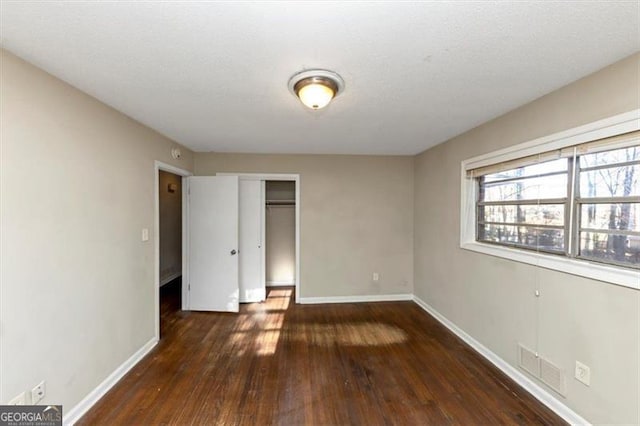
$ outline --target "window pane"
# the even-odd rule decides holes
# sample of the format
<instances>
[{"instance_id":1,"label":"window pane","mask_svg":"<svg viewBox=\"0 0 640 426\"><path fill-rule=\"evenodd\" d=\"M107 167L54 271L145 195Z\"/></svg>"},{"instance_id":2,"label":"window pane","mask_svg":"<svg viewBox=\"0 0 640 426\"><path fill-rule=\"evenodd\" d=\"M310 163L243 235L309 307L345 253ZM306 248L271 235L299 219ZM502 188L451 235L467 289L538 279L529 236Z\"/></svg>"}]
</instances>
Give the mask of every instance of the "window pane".
<instances>
[{"instance_id":1,"label":"window pane","mask_svg":"<svg viewBox=\"0 0 640 426\"><path fill-rule=\"evenodd\" d=\"M485 176L485 182L490 182L518 177L523 177L534 176L547 173L567 171L568 165L567 159L561 159L550 161L509 170L491 174Z\"/></svg>"},{"instance_id":2,"label":"window pane","mask_svg":"<svg viewBox=\"0 0 640 426\"><path fill-rule=\"evenodd\" d=\"M635 196L640 196L640 165L632 165L623 167L616 167L594 170L580 173L580 196L584 198L593 197Z\"/></svg>"},{"instance_id":3,"label":"window pane","mask_svg":"<svg viewBox=\"0 0 640 426\"><path fill-rule=\"evenodd\" d=\"M507 244L511 244L531 249L537 250L564 251L564 231L561 229L537 228L532 226L495 225L494 224L480 224L478 229L479 233L479 240Z\"/></svg>"},{"instance_id":4,"label":"window pane","mask_svg":"<svg viewBox=\"0 0 640 426\"><path fill-rule=\"evenodd\" d=\"M527 178L519 180L493 184L483 185L483 201L506 201L529 200L555 198L565 198L567 195L567 174L557 175L542 177Z\"/></svg>"},{"instance_id":5,"label":"window pane","mask_svg":"<svg viewBox=\"0 0 640 426\"><path fill-rule=\"evenodd\" d=\"M632 266L638 266L640 263L640 236L632 236L600 233L584 232L580 232L580 256L608 262L615 262Z\"/></svg>"},{"instance_id":6,"label":"window pane","mask_svg":"<svg viewBox=\"0 0 640 426\"><path fill-rule=\"evenodd\" d=\"M632 161L640 161L640 146L633 147L582 155L580 158L580 167L582 168L603 165L615 164Z\"/></svg>"},{"instance_id":7,"label":"window pane","mask_svg":"<svg viewBox=\"0 0 640 426\"><path fill-rule=\"evenodd\" d=\"M484 213L480 216L482 221L489 222L528 223L527 224L564 226L564 204L554 204L552 205L495 205L482 207Z\"/></svg>"},{"instance_id":8,"label":"window pane","mask_svg":"<svg viewBox=\"0 0 640 426\"><path fill-rule=\"evenodd\" d=\"M616 203L614 204L585 204L581 205L581 228L616 230L626 230L640 232L640 203Z\"/></svg>"}]
</instances>

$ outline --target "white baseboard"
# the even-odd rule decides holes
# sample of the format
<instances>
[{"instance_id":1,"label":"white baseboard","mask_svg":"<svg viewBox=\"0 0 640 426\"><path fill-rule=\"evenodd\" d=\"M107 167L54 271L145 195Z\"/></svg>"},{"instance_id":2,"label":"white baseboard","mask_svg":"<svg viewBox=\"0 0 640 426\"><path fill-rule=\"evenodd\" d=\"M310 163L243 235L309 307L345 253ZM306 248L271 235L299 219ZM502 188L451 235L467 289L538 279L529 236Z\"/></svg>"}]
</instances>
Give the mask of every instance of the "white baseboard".
<instances>
[{"instance_id":1,"label":"white baseboard","mask_svg":"<svg viewBox=\"0 0 640 426\"><path fill-rule=\"evenodd\" d=\"M591 425L588 421L568 407L520 371L476 340L417 296L413 296L414 302L460 338L499 369L521 386L533 396L546 406L572 425Z\"/></svg>"},{"instance_id":2,"label":"white baseboard","mask_svg":"<svg viewBox=\"0 0 640 426\"><path fill-rule=\"evenodd\" d=\"M76 422L103 396L133 367L157 345L158 341L155 337L145 344L128 359L115 370L101 383L82 400L76 405L63 417L63 425L72 425Z\"/></svg>"},{"instance_id":3,"label":"white baseboard","mask_svg":"<svg viewBox=\"0 0 640 426\"><path fill-rule=\"evenodd\" d=\"M266 282L266 287L270 287L287 286L293 286L295 285L295 281L270 281Z\"/></svg>"},{"instance_id":4,"label":"white baseboard","mask_svg":"<svg viewBox=\"0 0 640 426\"><path fill-rule=\"evenodd\" d=\"M376 302L393 301L408 301L413 300L413 295L409 294L387 294L385 295L366 295L346 296L324 297L300 297L299 302L301 304L321 304L344 303Z\"/></svg>"}]
</instances>

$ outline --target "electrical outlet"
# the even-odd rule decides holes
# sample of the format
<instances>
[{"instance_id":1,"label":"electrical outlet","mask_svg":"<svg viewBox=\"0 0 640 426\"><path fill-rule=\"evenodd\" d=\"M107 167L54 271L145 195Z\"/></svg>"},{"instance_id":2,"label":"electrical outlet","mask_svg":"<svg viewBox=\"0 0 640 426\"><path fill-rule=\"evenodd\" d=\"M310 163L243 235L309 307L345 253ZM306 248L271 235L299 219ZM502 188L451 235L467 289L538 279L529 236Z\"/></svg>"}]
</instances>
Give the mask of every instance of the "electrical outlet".
<instances>
[{"instance_id":1,"label":"electrical outlet","mask_svg":"<svg viewBox=\"0 0 640 426\"><path fill-rule=\"evenodd\" d=\"M376 272L374 272L373 275L373 281L379 281L379 274Z\"/></svg>"},{"instance_id":2,"label":"electrical outlet","mask_svg":"<svg viewBox=\"0 0 640 426\"><path fill-rule=\"evenodd\" d=\"M590 386L590 367L578 361L576 361L575 366L575 378L579 381L588 386Z\"/></svg>"},{"instance_id":3,"label":"electrical outlet","mask_svg":"<svg viewBox=\"0 0 640 426\"><path fill-rule=\"evenodd\" d=\"M42 381L31 390L31 404L34 405L36 404L44 398L46 390L45 385L45 381Z\"/></svg>"},{"instance_id":4,"label":"electrical outlet","mask_svg":"<svg viewBox=\"0 0 640 426\"><path fill-rule=\"evenodd\" d=\"M26 405L26 394L27 393L23 392L11 400L10 400L7 405Z\"/></svg>"}]
</instances>

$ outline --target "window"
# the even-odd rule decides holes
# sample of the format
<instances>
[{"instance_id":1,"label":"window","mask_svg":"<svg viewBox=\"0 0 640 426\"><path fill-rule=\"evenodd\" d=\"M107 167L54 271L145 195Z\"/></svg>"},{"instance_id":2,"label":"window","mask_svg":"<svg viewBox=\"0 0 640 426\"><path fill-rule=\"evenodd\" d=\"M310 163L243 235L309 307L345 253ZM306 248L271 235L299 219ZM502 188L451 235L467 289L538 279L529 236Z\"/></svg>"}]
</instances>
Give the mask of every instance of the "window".
<instances>
[{"instance_id":1,"label":"window","mask_svg":"<svg viewBox=\"0 0 640 426\"><path fill-rule=\"evenodd\" d=\"M569 158L561 158L482 175L477 178L479 193L477 204L477 241L492 243L631 267L640 268L640 145L582 155L576 154ZM570 227L570 212L575 212L576 226Z\"/></svg>"},{"instance_id":2,"label":"window","mask_svg":"<svg viewBox=\"0 0 640 426\"><path fill-rule=\"evenodd\" d=\"M626 148L584 155L577 158L576 188L577 194L575 201L577 214L576 239L576 256L604 262L640 268L640 145Z\"/></svg>"},{"instance_id":3,"label":"window","mask_svg":"<svg viewBox=\"0 0 640 426\"><path fill-rule=\"evenodd\" d=\"M567 159L560 159L485 175L478 178L479 186L479 194L477 206L478 218L477 240L482 241L554 253L564 253L567 246L565 238L569 234L565 232L569 178L568 180L569 163Z\"/></svg>"},{"instance_id":4,"label":"window","mask_svg":"<svg viewBox=\"0 0 640 426\"><path fill-rule=\"evenodd\" d=\"M601 126L602 122L592 123L591 131L584 131L589 125L465 161L463 167L461 247L469 249L624 285L640 289L640 131L639 110L609 119L618 121L609 127Z\"/></svg>"}]
</instances>

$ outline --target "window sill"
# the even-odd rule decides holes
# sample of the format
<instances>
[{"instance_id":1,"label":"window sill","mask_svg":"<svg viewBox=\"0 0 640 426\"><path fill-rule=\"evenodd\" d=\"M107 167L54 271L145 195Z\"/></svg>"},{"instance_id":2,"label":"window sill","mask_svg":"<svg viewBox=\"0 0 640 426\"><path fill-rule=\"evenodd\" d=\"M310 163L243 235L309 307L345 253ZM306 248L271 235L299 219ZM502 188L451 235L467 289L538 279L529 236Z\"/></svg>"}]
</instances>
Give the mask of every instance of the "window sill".
<instances>
[{"instance_id":1,"label":"window sill","mask_svg":"<svg viewBox=\"0 0 640 426\"><path fill-rule=\"evenodd\" d=\"M571 259L559 256L532 252L525 250L503 247L473 241L461 243L461 248L468 250L503 258L575 275L640 290L640 271L615 267L582 260Z\"/></svg>"}]
</instances>

